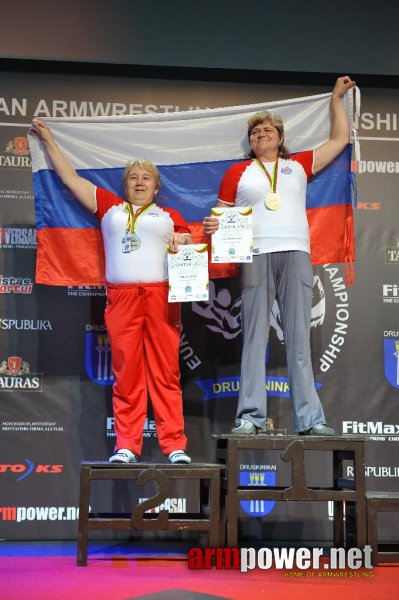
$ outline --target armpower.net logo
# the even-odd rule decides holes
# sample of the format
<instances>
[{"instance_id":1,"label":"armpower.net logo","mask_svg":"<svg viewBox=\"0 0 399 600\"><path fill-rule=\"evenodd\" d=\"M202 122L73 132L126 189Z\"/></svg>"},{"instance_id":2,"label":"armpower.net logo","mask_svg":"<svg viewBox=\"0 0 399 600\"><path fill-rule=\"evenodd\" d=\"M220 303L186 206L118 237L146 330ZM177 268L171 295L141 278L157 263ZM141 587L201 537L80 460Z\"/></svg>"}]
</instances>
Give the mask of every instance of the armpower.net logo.
<instances>
[{"instance_id":1,"label":"armpower.net logo","mask_svg":"<svg viewBox=\"0 0 399 600\"><path fill-rule=\"evenodd\" d=\"M246 573L255 569L266 570L274 569L287 571L293 573L297 576L306 573L306 576L326 576L353 577L359 576L364 577L372 576L371 546L367 545L363 549L357 548L331 548L327 551L321 547L310 548L302 547L298 548L290 547L273 548L265 547L258 549L252 547L244 548L205 548L193 547L188 552L188 568L194 570L204 570L213 568L227 570L232 569Z\"/></svg>"}]
</instances>

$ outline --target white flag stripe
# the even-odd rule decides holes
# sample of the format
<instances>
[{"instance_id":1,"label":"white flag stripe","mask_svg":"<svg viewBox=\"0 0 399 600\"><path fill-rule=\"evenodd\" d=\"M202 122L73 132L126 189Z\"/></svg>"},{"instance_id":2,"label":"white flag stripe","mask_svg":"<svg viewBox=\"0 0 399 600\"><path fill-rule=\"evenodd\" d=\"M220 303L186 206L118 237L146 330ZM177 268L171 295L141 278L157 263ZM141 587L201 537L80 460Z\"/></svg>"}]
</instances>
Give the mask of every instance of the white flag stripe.
<instances>
[{"instance_id":1,"label":"white flag stripe","mask_svg":"<svg viewBox=\"0 0 399 600\"><path fill-rule=\"evenodd\" d=\"M248 152L247 119L258 110L271 110L281 115L285 123L286 144L292 152L316 147L328 139L330 128L329 106L331 93L294 99L241 106L170 113L158 113L111 117L81 118L43 118L42 120L50 125L57 141L67 157L77 169L122 168L131 158L146 158L159 165L167 165L240 159ZM34 172L52 168L40 142L35 136L29 136ZM344 101L349 120L352 125L352 89L345 96Z\"/></svg>"}]
</instances>

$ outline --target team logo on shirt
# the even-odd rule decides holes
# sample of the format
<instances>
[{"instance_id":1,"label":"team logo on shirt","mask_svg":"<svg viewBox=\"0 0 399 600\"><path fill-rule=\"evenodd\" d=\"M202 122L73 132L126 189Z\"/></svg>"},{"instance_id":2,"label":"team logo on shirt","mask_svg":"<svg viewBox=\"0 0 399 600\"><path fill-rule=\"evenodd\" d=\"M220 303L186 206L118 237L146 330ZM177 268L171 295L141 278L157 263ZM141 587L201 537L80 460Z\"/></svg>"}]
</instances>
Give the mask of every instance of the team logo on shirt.
<instances>
[{"instance_id":1,"label":"team logo on shirt","mask_svg":"<svg viewBox=\"0 0 399 600\"><path fill-rule=\"evenodd\" d=\"M286 167L281 168L280 172L284 174L288 174L292 173L292 169L290 167L286 166Z\"/></svg>"}]
</instances>

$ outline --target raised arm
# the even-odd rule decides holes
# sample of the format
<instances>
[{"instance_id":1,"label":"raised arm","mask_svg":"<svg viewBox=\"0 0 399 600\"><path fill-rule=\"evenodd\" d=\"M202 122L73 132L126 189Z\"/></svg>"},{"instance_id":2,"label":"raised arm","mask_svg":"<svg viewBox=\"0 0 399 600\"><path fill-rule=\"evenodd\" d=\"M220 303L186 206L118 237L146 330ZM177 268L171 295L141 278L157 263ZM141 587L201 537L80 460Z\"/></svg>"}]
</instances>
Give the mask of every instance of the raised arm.
<instances>
[{"instance_id":1,"label":"raised arm","mask_svg":"<svg viewBox=\"0 0 399 600\"><path fill-rule=\"evenodd\" d=\"M329 164L335 157L339 155L349 142L349 126L345 111L341 99L345 92L355 86L355 82L351 80L348 76L338 78L333 89L331 100L331 109L332 115L330 136L329 140L319 147L315 149L314 168L314 172L317 173Z\"/></svg>"},{"instance_id":2,"label":"raised arm","mask_svg":"<svg viewBox=\"0 0 399 600\"><path fill-rule=\"evenodd\" d=\"M74 196L85 208L91 212L96 211L95 192L95 188L94 184L78 175L73 167L64 155L55 141L51 130L48 126L38 119L34 119L32 125L31 133L37 136L41 141L53 166L55 171L61 180Z\"/></svg>"}]
</instances>

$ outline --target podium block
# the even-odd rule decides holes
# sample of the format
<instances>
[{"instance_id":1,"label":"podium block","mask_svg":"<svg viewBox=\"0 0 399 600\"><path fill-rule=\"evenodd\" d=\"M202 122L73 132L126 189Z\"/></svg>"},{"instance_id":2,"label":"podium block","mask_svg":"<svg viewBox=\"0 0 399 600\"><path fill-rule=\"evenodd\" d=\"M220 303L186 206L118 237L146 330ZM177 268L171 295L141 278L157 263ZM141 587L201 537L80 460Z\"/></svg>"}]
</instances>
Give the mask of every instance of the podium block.
<instances>
[{"instance_id":1,"label":"podium block","mask_svg":"<svg viewBox=\"0 0 399 600\"><path fill-rule=\"evenodd\" d=\"M82 462L81 467L77 559L77 566L87 566L88 532L90 530L195 531L208 533L209 547L222 546L225 539L221 539L220 514L220 478L222 467L216 464L194 463L187 465L179 465L146 463L124 464L104 462ZM155 498L156 504L150 499L133 507L131 514L121 513L104 513L93 515L89 513L91 482L96 480L135 480L139 486L153 480L157 483L159 490ZM200 512L192 514L180 513L170 513L163 509L157 514L145 513L150 506L159 506L169 495L169 483L174 479L198 480L200 485Z\"/></svg>"},{"instance_id":2,"label":"podium block","mask_svg":"<svg viewBox=\"0 0 399 600\"><path fill-rule=\"evenodd\" d=\"M364 438L357 436L335 436L331 437L313 436L277 436L262 434L247 436L227 434L215 436L217 443L217 460L224 468L222 479L222 494L225 498L226 542L229 547L237 546L238 534L239 503L243 500L308 501L334 501L334 546L363 547L366 543L365 467L364 462ZM291 463L292 485L284 486L274 486L260 485L252 486L240 484L238 474L240 462L240 453L245 450L253 450L262 451L279 450L281 458L285 463ZM333 483L331 487L312 487L306 485L305 456L308 451L319 451L332 453L332 479ZM351 461L353 465L353 480L343 477L344 461ZM346 507L346 514L344 519L344 502Z\"/></svg>"},{"instance_id":3,"label":"podium block","mask_svg":"<svg viewBox=\"0 0 399 600\"><path fill-rule=\"evenodd\" d=\"M399 493L395 492L366 492L367 512L367 530L368 542L372 549L372 562L375 567L380 562L395 562L399 563L399 549L398 544L393 545L391 550L381 550L378 543L378 513L385 512L395 512L399 513Z\"/></svg>"}]
</instances>

